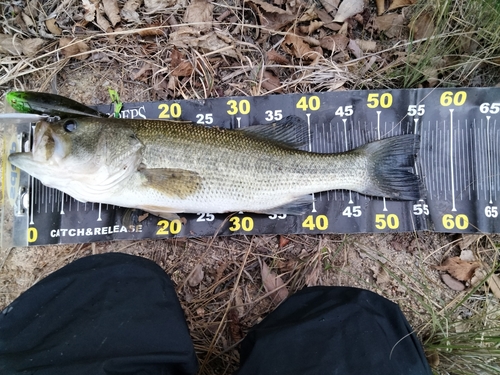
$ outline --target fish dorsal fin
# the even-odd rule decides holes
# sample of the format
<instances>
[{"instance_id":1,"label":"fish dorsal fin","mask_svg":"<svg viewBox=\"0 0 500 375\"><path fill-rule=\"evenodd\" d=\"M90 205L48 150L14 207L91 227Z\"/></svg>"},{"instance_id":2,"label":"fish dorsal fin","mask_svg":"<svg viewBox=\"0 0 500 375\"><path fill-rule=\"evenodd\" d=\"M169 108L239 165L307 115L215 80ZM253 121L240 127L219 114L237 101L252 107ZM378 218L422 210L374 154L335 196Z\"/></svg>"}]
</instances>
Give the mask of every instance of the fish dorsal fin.
<instances>
[{"instance_id":1,"label":"fish dorsal fin","mask_svg":"<svg viewBox=\"0 0 500 375\"><path fill-rule=\"evenodd\" d=\"M143 185L156 190L168 196L175 196L183 199L195 193L201 186L201 178L198 173L191 171L181 169L165 168L157 168L153 169L143 169L139 170L143 177Z\"/></svg>"},{"instance_id":2,"label":"fish dorsal fin","mask_svg":"<svg viewBox=\"0 0 500 375\"><path fill-rule=\"evenodd\" d=\"M252 126L237 130L245 133L245 134L258 139L269 140L286 147L295 148L299 148L305 145L308 140L308 129L306 121L297 116L292 115L274 123Z\"/></svg>"}]
</instances>

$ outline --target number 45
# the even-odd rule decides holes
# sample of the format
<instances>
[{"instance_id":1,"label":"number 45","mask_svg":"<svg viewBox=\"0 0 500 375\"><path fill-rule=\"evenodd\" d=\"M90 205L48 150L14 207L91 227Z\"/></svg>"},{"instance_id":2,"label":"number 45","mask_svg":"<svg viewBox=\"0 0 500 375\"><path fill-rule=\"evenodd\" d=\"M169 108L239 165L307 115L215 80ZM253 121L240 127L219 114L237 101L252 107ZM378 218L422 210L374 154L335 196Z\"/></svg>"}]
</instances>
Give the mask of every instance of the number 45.
<instances>
[{"instance_id":1,"label":"number 45","mask_svg":"<svg viewBox=\"0 0 500 375\"><path fill-rule=\"evenodd\" d=\"M421 116L424 115L425 111L425 105L423 104L421 105L409 105L408 108L408 113L407 111L408 116L413 116L417 115Z\"/></svg>"}]
</instances>

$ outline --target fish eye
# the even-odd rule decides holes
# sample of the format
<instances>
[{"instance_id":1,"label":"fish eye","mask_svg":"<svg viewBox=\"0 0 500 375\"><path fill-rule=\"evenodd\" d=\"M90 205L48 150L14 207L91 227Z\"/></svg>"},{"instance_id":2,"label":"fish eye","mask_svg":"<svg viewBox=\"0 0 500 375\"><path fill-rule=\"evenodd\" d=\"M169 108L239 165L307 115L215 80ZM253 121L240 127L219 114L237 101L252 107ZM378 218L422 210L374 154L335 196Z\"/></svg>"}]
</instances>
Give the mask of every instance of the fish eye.
<instances>
[{"instance_id":1,"label":"fish eye","mask_svg":"<svg viewBox=\"0 0 500 375\"><path fill-rule=\"evenodd\" d=\"M77 123L73 120L67 120L63 125L63 127L65 131L70 133L73 132L77 129Z\"/></svg>"}]
</instances>

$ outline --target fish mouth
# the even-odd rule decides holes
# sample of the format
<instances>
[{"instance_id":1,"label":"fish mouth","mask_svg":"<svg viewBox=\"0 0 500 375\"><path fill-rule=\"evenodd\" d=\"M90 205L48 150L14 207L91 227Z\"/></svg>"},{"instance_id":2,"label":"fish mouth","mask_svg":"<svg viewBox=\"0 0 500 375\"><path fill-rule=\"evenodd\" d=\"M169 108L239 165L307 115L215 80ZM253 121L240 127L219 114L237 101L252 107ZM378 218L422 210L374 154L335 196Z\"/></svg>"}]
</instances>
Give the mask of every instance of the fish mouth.
<instances>
[{"instance_id":1,"label":"fish mouth","mask_svg":"<svg viewBox=\"0 0 500 375\"><path fill-rule=\"evenodd\" d=\"M37 122L34 132L32 151L33 159L37 161L43 161L41 162L49 161L57 163L67 154L67 151L63 141L60 136L53 131L49 123L44 121Z\"/></svg>"}]
</instances>

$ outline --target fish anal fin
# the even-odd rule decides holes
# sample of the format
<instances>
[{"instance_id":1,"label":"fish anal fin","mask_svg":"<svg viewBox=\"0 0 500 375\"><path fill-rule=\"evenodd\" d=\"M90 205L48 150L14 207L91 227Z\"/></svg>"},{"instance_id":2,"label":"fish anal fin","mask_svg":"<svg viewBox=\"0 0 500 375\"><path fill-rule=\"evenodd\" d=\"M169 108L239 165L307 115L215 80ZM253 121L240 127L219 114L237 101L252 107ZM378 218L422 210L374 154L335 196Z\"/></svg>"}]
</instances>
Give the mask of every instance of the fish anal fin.
<instances>
[{"instance_id":1,"label":"fish anal fin","mask_svg":"<svg viewBox=\"0 0 500 375\"><path fill-rule=\"evenodd\" d=\"M312 195L306 195L300 197L293 201L286 204L269 209L264 212L259 212L259 213L271 215L276 214L296 215L300 215L306 213L311 210L313 201Z\"/></svg>"},{"instance_id":2,"label":"fish anal fin","mask_svg":"<svg viewBox=\"0 0 500 375\"><path fill-rule=\"evenodd\" d=\"M175 196L183 199L195 193L201 186L201 178L199 174L195 172L181 169L157 168L155 169L143 169L139 171L143 177L143 185L156 190L168 196Z\"/></svg>"}]
</instances>

